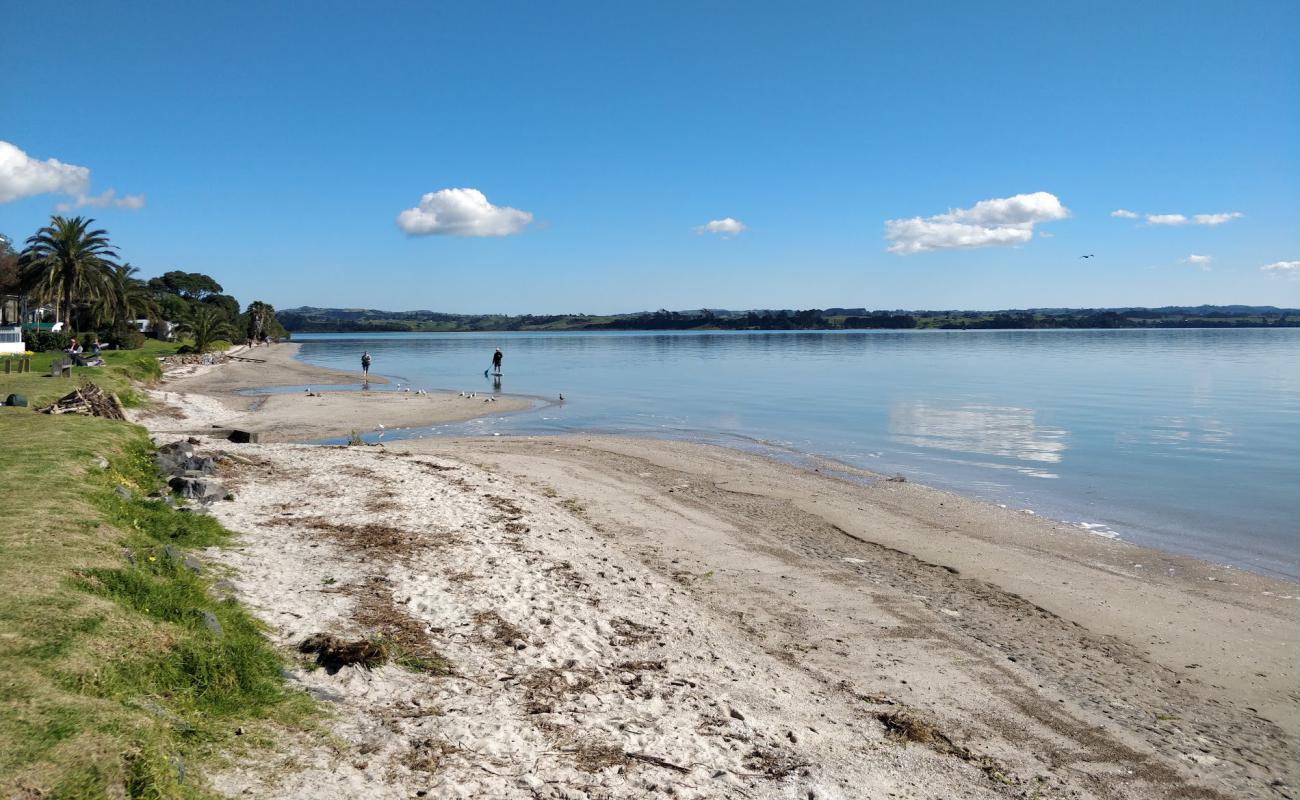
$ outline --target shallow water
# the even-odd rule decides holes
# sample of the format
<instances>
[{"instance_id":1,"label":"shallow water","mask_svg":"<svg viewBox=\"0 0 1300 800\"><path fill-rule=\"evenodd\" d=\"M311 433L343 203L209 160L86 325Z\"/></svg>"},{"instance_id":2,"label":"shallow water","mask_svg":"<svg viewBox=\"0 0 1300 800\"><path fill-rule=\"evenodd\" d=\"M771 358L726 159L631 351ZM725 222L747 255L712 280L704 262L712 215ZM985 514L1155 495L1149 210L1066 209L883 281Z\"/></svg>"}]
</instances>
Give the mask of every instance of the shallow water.
<instances>
[{"instance_id":1,"label":"shallow water","mask_svg":"<svg viewBox=\"0 0 1300 800\"><path fill-rule=\"evenodd\" d=\"M1070 522L1088 532L1296 579L1300 572L1300 329L1146 331L953 331L481 334L299 334L300 358L315 364L357 371L363 348L374 355L373 371L419 387L492 393L494 385L484 375L494 346L506 353L499 391L566 400L528 412L400 434L608 432L676 437L741 445L756 439L796 453L821 455Z\"/></svg>"}]
</instances>

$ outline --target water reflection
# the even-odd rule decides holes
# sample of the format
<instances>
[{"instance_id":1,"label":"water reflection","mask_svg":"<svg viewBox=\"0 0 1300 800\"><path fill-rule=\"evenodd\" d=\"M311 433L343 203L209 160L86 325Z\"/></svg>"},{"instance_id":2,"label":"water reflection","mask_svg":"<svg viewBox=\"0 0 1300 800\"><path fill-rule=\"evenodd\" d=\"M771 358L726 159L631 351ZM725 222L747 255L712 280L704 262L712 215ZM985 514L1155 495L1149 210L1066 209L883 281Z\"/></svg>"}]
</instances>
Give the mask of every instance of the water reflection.
<instances>
[{"instance_id":1,"label":"water reflection","mask_svg":"<svg viewBox=\"0 0 1300 800\"><path fill-rule=\"evenodd\" d=\"M965 405L953 408L936 406L917 401L904 401L893 404L889 419L889 432L896 439L915 446L1003 457L1032 462L1057 463L1062 460L1068 434L1064 429L1037 425L1033 409L1001 406Z\"/></svg>"}]
</instances>

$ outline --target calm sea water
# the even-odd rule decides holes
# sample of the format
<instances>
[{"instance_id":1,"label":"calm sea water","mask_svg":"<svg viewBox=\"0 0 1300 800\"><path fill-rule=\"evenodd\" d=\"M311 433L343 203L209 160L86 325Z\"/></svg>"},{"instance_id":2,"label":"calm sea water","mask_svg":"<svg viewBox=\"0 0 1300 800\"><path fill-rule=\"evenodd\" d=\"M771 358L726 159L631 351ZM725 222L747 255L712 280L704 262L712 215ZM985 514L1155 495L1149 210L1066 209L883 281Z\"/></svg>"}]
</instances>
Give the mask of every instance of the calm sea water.
<instances>
[{"instance_id":1,"label":"calm sea water","mask_svg":"<svg viewBox=\"0 0 1300 800\"><path fill-rule=\"evenodd\" d=\"M397 435L606 432L686 438L749 447L763 442L781 452L824 456L1070 522L1084 535L1104 535L1295 579L1300 572L1300 330L1277 330L613 333L517 334L304 334L300 357L311 363L357 371L363 348L374 355L373 371L419 387L491 393L495 388L483 374L495 346L506 353L499 391L567 400L530 411Z\"/></svg>"}]
</instances>

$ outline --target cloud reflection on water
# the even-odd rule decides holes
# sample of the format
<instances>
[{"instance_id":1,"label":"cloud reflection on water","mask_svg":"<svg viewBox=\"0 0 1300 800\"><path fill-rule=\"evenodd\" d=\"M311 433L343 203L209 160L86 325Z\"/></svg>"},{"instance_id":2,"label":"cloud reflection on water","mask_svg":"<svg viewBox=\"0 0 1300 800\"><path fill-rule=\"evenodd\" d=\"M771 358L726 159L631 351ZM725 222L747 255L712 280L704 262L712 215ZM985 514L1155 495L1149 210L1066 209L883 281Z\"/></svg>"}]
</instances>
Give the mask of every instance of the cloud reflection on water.
<instances>
[{"instance_id":1,"label":"cloud reflection on water","mask_svg":"<svg viewBox=\"0 0 1300 800\"><path fill-rule=\"evenodd\" d=\"M988 455L1042 463L1060 463L1067 446L1068 431L1060 428L1041 426L1035 423L1035 410L1016 407L969 405L947 408L916 401L896 402L890 410L889 431L894 438L914 446Z\"/></svg>"}]
</instances>

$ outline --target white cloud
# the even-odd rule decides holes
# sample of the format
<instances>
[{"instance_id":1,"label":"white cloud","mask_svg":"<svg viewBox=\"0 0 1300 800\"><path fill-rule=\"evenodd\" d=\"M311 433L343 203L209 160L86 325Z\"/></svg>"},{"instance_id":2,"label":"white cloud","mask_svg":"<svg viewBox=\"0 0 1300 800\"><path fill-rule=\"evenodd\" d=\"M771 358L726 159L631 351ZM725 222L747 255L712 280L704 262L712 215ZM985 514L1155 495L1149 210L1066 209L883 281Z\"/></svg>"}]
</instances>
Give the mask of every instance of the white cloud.
<instances>
[{"instance_id":1,"label":"white cloud","mask_svg":"<svg viewBox=\"0 0 1300 800\"><path fill-rule=\"evenodd\" d=\"M75 202L58 203L55 208L58 212L62 213L86 206L101 208L110 207L126 208L132 210L137 210L145 206L145 195L125 195L117 198L115 190L110 188L99 195L93 196L79 194Z\"/></svg>"},{"instance_id":2,"label":"white cloud","mask_svg":"<svg viewBox=\"0 0 1300 800\"><path fill-rule=\"evenodd\" d=\"M1223 212L1212 214L1197 214L1190 217L1180 213L1166 214L1146 214L1146 222L1150 225L1178 226L1190 224L1216 226L1244 216L1243 212ZM1118 212L1112 212L1112 216L1122 216Z\"/></svg>"},{"instance_id":3,"label":"white cloud","mask_svg":"<svg viewBox=\"0 0 1300 800\"><path fill-rule=\"evenodd\" d=\"M481 191L471 188L450 188L424 194L418 206L404 210L397 217L397 225L410 235L441 235L483 237L507 236L521 232L533 219L532 213L512 208L492 205Z\"/></svg>"},{"instance_id":4,"label":"white cloud","mask_svg":"<svg viewBox=\"0 0 1300 800\"><path fill-rule=\"evenodd\" d=\"M1300 260L1294 261L1279 261L1261 267L1260 270L1275 276L1287 276L1295 278L1300 278Z\"/></svg>"},{"instance_id":5,"label":"white cloud","mask_svg":"<svg viewBox=\"0 0 1300 800\"><path fill-rule=\"evenodd\" d=\"M720 235L724 238L731 238L746 230L746 225L733 218L728 217L718 220L712 220L703 225L697 226L693 229L698 236L707 233Z\"/></svg>"},{"instance_id":6,"label":"white cloud","mask_svg":"<svg viewBox=\"0 0 1300 800\"><path fill-rule=\"evenodd\" d=\"M1194 222L1199 225L1205 225L1216 226L1240 217L1245 216L1240 212L1225 212L1227 213L1207 214L1198 214L1194 216Z\"/></svg>"},{"instance_id":7,"label":"white cloud","mask_svg":"<svg viewBox=\"0 0 1300 800\"><path fill-rule=\"evenodd\" d=\"M1135 219L1140 216L1135 212L1124 209L1116 209L1110 213L1110 216L1118 218L1131 219Z\"/></svg>"},{"instance_id":8,"label":"white cloud","mask_svg":"<svg viewBox=\"0 0 1300 800\"><path fill-rule=\"evenodd\" d=\"M1195 266L1200 266L1203 271L1210 271L1210 264L1213 260L1212 256L1206 255L1192 254L1183 259L1183 263Z\"/></svg>"},{"instance_id":9,"label":"white cloud","mask_svg":"<svg viewBox=\"0 0 1300 800\"><path fill-rule=\"evenodd\" d=\"M0 203L8 202L25 197L48 193L81 194L88 189L90 177L90 168L66 164L54 159L42 161L33 158L11 143L0 141Z\"/></svg>"},{"instance_id":10,"label":"white cloud","mask_svg":"<svg viewBox=\"0 0 1300 800\"><path fill-rule=\"evenodd\" d=\"M902 255L906 255L938 249L971 248L1024 244L1032 239L1035 224L1068 218L1070 213L1053 193L1036 192L1007 198L983 200L966 209L953 209L946 213L933 216L885 220L885 237L892 242L887 251Z\"/></svg>"}]
</instances>

